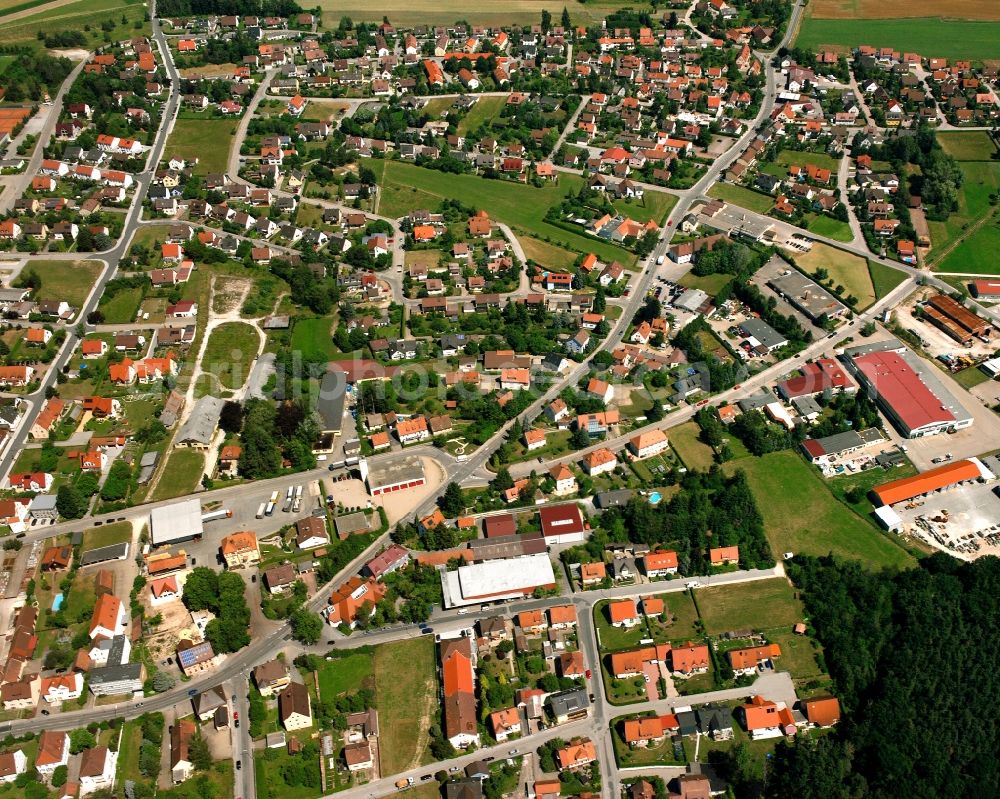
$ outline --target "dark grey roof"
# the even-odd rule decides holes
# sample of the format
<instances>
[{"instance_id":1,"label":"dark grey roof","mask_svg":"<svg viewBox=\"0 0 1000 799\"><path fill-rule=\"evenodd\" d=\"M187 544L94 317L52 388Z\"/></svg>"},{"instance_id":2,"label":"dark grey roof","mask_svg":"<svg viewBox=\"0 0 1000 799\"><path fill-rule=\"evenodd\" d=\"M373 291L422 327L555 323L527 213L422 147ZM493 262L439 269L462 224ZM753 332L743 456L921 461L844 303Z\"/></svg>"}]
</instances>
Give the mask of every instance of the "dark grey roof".
<instances>
[{"instance_id":1,"label":"dark grey roof","mask_svg":"<svg viewBox=\"0 0 1000 799\"><path fill-rule=\"evenodd\" d=\"M553 714L558 717L572 714L589 708L589 699L585 689L578 689L552 695L548 698L549 704Z\"/></svg>"},{"instance_id":2,"label":"dark grey roof","mask_svg":"<svg viewBox=\"0 0 1000 799\"><path fill-rule=\"evenodd\" d=\"M322 378L316 405L316 410L321 420L321 426L322 432L340 432L342 428L346 394L346 384L345 373L338 371L327 371Z\"/></svg>"},{"instance_id":3,"label":"dark grey roof","mask_svg":"<svg viewBox=\"0 0 1000 799\"><path fill-rule=\"evenodd\" d=\"M210 443L216 429L224 402L221 398L210 396L204 396L196 402L190 415L177 434L176 443L197 443L206 446Z\"/></svg>"},{"instance_id":4,"label":"dark grey roof","mask_svg":"<svg viewBox=\"0 0 1000 799\"><path fill-rule=\"evenodd\" d=\"M140 680L142 671L142 663L129 663L116 666L107 666L100 668L94 669L89 672L89 681L91 686L106 684L129 680Z\"/></svg>"},{"instance_id":5,"label":"dark grey roof","mask_svg":"<svg viewBox=\"0 0 1000 799\"><path fill-rule=\"evenodd\" d=\"M84 553L81 558L81 566L85 566L112 560L120 560L127 557L130 545L126 542L90 550Z\"/></svg>"},{"instance_id":6,"label":"dark grey roof","mask_svg":"<svg viewBox=\"0 0 1000 799\"><path fill-rule=\"evenodd\" d=\"M595 506L601 509L605 509L613 507L625 506L633 496L635 492L630 489L619 489L603 492L599 492L595 497Z\"/></svg>"}]
</instances>

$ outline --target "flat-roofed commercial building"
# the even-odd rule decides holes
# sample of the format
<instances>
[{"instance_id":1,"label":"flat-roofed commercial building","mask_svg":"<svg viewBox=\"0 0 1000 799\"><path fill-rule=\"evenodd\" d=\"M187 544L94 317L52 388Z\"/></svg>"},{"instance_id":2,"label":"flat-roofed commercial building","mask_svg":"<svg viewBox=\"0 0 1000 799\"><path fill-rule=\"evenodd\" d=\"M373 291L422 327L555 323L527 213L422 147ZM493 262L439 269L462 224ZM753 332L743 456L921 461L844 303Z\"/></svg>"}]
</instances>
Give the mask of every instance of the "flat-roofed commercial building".
<instances>
[{"instance_id":1,"label":"flat-roofed commercial building","mask_svg":"<svg viewBox=\"0 0 1000 799\"><path fill-rule=\"evenodd\" d=\"M419 457L412 455L402 455L388 459L370 462L366 459L362 459L359 464L361 471L362 478L368 486L370 493L375 496L421 486L425 484L425 476L422 462Z\"/></svg>"},{"instance_id":2,"label":"flat-roofed commercial building","mask_svg":"<svg viewBox=\"0 0 1000 799\"><path fill-rule=\"evenodd\" d=\"M463 566L453 571L442 572L442 582L445 608L460 607L483 602L528 597L538 588L552 589L557 585L551 562L546 552L501 560L494 560Z\"/></svg>"},{"instance_id":3,"label":"flat-roofed commercial building","mask_svg":"<svg viewBox=\"0 0 1000 799\"><path fill-rule=\"evenodd\" d=\"M796 270L789 270L783 274L769 280L768 285L800 311L814 321L824 316L828 318L837 318L847 313L847 307L832 294L820 285Z\"/></svg>"}]
</instances>

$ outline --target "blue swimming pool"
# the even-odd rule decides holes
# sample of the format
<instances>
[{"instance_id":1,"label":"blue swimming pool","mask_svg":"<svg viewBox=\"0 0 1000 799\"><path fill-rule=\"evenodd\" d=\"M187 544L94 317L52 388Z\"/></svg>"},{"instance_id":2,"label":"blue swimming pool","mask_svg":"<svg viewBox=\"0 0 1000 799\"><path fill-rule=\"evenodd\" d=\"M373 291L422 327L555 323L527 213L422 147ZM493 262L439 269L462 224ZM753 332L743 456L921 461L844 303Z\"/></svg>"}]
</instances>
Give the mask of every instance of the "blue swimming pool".
<instances>
[{"instance_id":1,"label":"blue swimming pool","mask_svg":"<svg viewBox=\"0 0 1000 799\"><path fill-rule=\"evenodd\" d=\"M53 612L58 612L62 605L64 601L65 595L61 593L53 598L52 604L51 608Z\"/></svg>"},{"instance_id":2,"label":"blue swimming pool","mask_svg":"<svg viewBox=\"0 0 1000 799\"><path fill-rule=\"evenodd\" d=\"M662 497L659 492L653 492L649 497L649 503L652 505L656 505L661 501Z\"/></svg>"}]
</instances>

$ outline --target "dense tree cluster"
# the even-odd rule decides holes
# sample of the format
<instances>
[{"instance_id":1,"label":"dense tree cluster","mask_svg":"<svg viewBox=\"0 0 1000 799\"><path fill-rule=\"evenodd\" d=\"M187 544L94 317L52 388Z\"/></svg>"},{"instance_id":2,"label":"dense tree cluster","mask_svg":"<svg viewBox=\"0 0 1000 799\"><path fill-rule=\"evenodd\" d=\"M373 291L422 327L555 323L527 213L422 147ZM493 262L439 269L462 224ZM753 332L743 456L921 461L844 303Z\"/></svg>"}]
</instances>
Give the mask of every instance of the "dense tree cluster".
<instances>
[{"instance_id":1,"label":"dense tree cluster","mask_svg":"<svg viewBox=\"0 0 1000 799\"><path fill-rule=\"evenodd\" d=\"M251 399L246 403L241 441L242 451L239 462L239 473L250 480L278 475L283 467L283 459L287 459L295 469L303 469L315 467L315 457L312 453L312 447L317 438L318 429L315 421L302 401L286 401L276 407L265 401Z\"/></svg>"},{"instance_id":2,"label":"dense tree cluster","mask_svg":"<svg viewBox=\"0 0 1000 799\"><path fill-rule=\"evenodd\" d=\"M189 611L208 610L217 616L206 626L206 636L216 653L225 653L238 651L249 643L248 627L250 620L250 612L245 600L245 584L243 578L234 572L218 574L208 567L196 567L191 572L185 585L183 600Z\"/></svg>"},{"instance_id":3,"label":"dense tree cluster","mask_svg":"<svg viewBox=\"0 0 1000 799\"><path fill-rule=\"evenodd\" d=\"M69 59L62 57L54 57L44 53L25 48L5 48L0 52L17 56L0 75L0 89L4 89L3 99L12 102L19 102L42 99L42 90L47 87L53 96L57 88L71 72L73 65Z\"/></svg>"},{"instance_id":4,"label":"dense tree cluster","mask_svg":"<svg viewBox=\"0 0 1000 799\"><path fill-rule=\"evenodd\" d=\"M904 794L915 799L948 797L997 796L1000 791L1000 708L995 699L1000 693L1000 656L993 633L1000 624L1000 560L990 556L965 564L942 553L923 560L918 568L896 573L865 571L860 564L827 558L795 558L788 572L802 592L809 618L825 651L826 664L848 720L827 736L778 745L769 773L766 795L781 799L894 799Z\"/></svg>"},{"instance_id":5,"label":"dense tree cluster","mask_svg":"<svg viewBox=\"0 0 1000 799\"><path fill-rule=\"evenodd\" d=\"M282 16L287 17L301 12L302 8L293 0L160 0L157 4L157 13L159 17L229 15Z\"/></svg>"},{"instance_id":6,"label":"dense tree cluster","mask_svg":"<svg viewBox=\"0 0 1000 799\"><path fill-rule=\"evenodd\" d=\"M712 392L723 391L737 384L742 378L745 371L744 367L733 358L724 362L714 355L705 352L700 333L712 331L704 317L698 317L678 331L673 338L673 344L684 352L689 362L700 366L708 380L708 389Z\"/></svg>"},{"instance_id":7,"label":"dense tree cluster","mask_svg":"<svg viewBox=\"0 0 1000 799\"><path fill-rule=\"evenodd\" d=\"M673 549L678 553L681 574L707 573L709 569L708 550L714 546L739 546L741 568L768 568L774 565L774 559L764 533L763 520L754 497L742 470L727 478L718 467L706 472L687 472L682 479L683 490L671 499L654 506L643 497L634 497L625 507L607 510L600 518L599 525L609 534L609 539L619 541L626 537L630 541Z\"/></svg>"}]
</instances>

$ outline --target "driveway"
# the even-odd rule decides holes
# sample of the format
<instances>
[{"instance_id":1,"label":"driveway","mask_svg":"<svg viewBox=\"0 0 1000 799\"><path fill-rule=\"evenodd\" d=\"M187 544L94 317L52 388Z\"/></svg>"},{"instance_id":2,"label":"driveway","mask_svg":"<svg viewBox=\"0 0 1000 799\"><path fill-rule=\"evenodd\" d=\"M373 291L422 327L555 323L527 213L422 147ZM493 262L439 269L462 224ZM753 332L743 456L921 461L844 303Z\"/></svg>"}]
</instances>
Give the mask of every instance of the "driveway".
<instances>
[{"instance_id":1,"label":"driveway","mask_svg":"<svg viewBox=\"0 0 1000 799\"><path fill-rule=\"evenodd\" d=\"M654 663L646 662L643 665L643 672L646 683L646 691L648 700L654 702L660 699L658 687L658 681L660 676L659 665Z\"/></svg>"}]
</instances>

